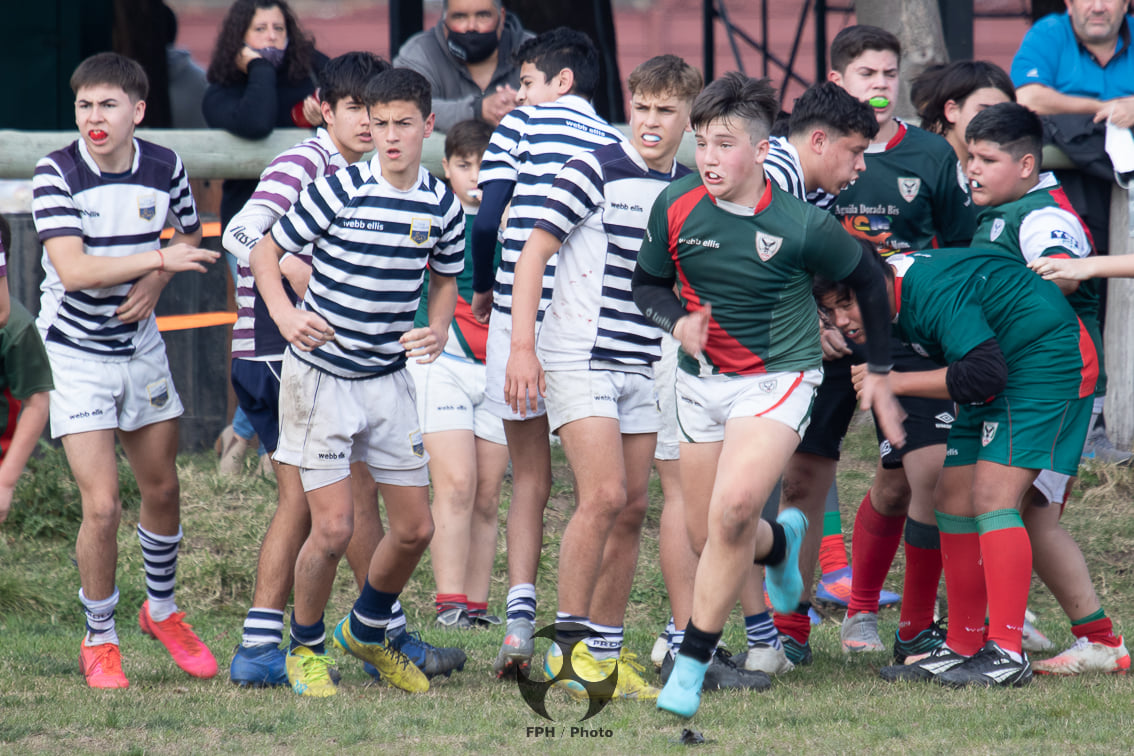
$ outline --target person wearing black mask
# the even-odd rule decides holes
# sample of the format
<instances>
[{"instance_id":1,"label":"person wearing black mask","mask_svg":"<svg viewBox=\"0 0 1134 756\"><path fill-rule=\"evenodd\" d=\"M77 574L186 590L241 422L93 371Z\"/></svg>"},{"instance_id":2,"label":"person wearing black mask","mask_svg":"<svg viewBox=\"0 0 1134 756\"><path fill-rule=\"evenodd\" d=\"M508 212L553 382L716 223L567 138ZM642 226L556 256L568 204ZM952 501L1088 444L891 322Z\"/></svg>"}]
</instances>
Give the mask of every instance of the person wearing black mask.
<instances>
[{"instance_id":1,"label":"person wearing black mask","mask_svg":"<svg viewBox=\"0 0 1134 756\"><path fill-rule=\"evenodd\" d=\"M519 85L519 67L512 59L512 53L523 41L534 35L523 29L518 17L504 11L500 0L444 0L441 20L433 28L419 33L407 40L394 59L393 66L410 68L425 76L432 88L436 130L444 132L460 121L472 118L483 120L495 126L505 114L517 105L516 90Z\"/></svg>"}]
</instances>

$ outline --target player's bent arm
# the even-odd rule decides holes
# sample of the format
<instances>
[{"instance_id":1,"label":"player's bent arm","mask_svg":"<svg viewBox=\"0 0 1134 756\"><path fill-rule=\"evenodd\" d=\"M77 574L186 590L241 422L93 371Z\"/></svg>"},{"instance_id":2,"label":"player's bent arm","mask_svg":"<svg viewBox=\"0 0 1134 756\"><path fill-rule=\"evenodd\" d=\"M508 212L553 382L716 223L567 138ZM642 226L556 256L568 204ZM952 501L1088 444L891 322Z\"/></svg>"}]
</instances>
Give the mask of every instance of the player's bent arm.
<instances>
[{"instance_id":1,"label":"player's bent arm","mask_svg":"<svg viewBox=\"0 0 1134 756\"><path fill-rule=\"evenodd\" d=\"M0 522L4 521L9 513L16 484L44 429L48 420L49 394L45 391L33 394L24 401L8 451L0 462Z\"/></svg>"},{"instance_id":2,"label":"player's bent arm","mask_svg":"<svg viewBox=\"0 0 1134 756\"><path fill-rule=\"evenodd\" d=\"M1040 115L1065 114L1074 113L1095 115L1104 103L1093 98L1083 97L1064 94L1055 89L1042 84L1027 84L1017 89L1017 101Z\"/></svg>"},{"instance_id":3,"label":"player's bent arm","mask_svg":"<svg viewBox=\"0 0 1134 756\"><path fill-rule=\"evenodd\" d=\"M89 255L85 252L81 236L57 236L45 240L44 247L66 291L70 292L107 287L135 280L152 271L178 272L189 271L205 272L204 263L210 263L218 257L217 253L181 242L173 242L167 247L115 258Z\"/></svg>"},{"instance_id":4,"label":"player's bent arm","mask_svg":"<svg viewBox=\"0 0 1134 756\"><path fill-rule=\"evenodd\" d=\"M638 264L631 277L632 297L636 305L646 318L663 331L672 334L678 321L689 314L683 306L673 289L675 278L663 278L648 273Z\"/></svg>"},{"instance_id":5,"label":"player's bent arm","mask_svg":"<svg viewBox=\"0 0 1134 756\"><path fill-rule=\"evenodd\" d=\"M906 372L897 371L891 372L891 384L895 395L942 399L952 399L948 392L946 376L947 367L934 370Z\"/></svg>"},{"instance_id":6,"label":"player's bent arm","mask_svg":"<svg viewBox=\"0 0 1134 756\"><path fill-rule=\"evenodd\" d=\"M245 265L249 265L251 251L281 215L265 205L249 202L234 216L225 229L222 239L223 248Z\"/></svg>"},{"instance_id":7,"label":"player's bent arm","mask_svg":"<svg viewBox=\"0 0 1134 756\"><path fill-rule=\"evenodd\" d=\"M471 248L473 268L473 290L477 293L483 293L491 290L495 277L494 262L497 236L500 224L515 187L515 183L511 181L498 180L487 182L481 186L482 192L481 204L473 223Z\"/></svg>"},{"instance_id":8,"label":"player's bent arm","mask_svg":"<svg viewBox=\"0 0 1134 756\"><path fill-rule=\"evenodd\" d=\"M273 320L286 340L295 347L303 351L311 351L332 338L335 334L324 319L317 314L298 309L292 305L283 287L280 260L285 251L269 233L262 238L250 254L250 265L259 293Z\"/></svg>"},{"instance_id":9,"label":"player's bent arm","mask_svg":"<svg viewBox=\"0 0 1134 756\"><path fill-rule=\"evenodd\" d=\"M945 382L949 395L939 398L950 398L960 404L985 404L1005 389L1008 379L1008 365L1001 349L995 339L988 339L972 349L959 360L949 365L945 376Z\"/></svg>"},{"instance_id":10,"label":"player's bent arm","mask_svg":"<svg viewBox=\"0 0 1134 756\"><path fill-rule=\"evenodd\" d=\"M512 299L512 337L511 348L534 351L535 345L535 328L543 285L543 276L549 260L559 250L561 243L554 235L541 228L534 228L524 246L515 268Z\"/></svg>"},{"instance_id":11,"label":"player's bent arm","mask_svg":"<svg viewBox=\"0 0 1134 756\"><path fill-rule=\"evenodd\" d=\"M878 373L888 373L892 365L890 350L890 300L883 272L874 261L874 257L863 250L856 268L842 280L854 290L862 318L865 340L868 371Z\"/></svg>"}]
</instances>

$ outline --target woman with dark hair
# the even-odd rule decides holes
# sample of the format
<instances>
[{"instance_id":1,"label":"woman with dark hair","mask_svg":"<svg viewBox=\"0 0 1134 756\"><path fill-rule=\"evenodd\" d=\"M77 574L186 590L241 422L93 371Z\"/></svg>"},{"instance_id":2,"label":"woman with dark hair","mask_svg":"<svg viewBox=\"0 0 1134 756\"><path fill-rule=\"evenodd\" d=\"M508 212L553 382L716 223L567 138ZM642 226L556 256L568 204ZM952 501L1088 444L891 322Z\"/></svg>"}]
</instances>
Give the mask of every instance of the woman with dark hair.
<instances>
[{"instance_id":1,"label":"woman with dark hair","mask_svg":"<svg viewBox=\"0 0 1134 756\"><path fill-rule=\"evenodd\" d=\"M941 135L952 145L963 168L968 156L965 138L965 131L969 122L975 114L992 105L1016 100L1015 89L1008 74L996 65L985 61L963 60L928 68L912 82L910 96L920 118L922 128Z\"/></svg>"},{"instance_id":2,"label":"woman with dark hair","mask_svg":"<svg viewBox=\"0 0 1134 756\"><path fill-rule=\"evenodd\" d=\"M209 85L203 99L202 110L209 128L220 128L247 139L264 139L277 127L311 128L323 124L315 96L316 76L329 58L315 49L313 38L301 28L286 0L235 0L222 22L207 74ZM254 430L238 406L231 425L223 430L217 445L221 474L235 474L243 470L243 459ZM257 178L224 180L222 191L220 214L223 229L250 198L258 182ZM236 275L236 259L226 254L234 280Z\"/></svg>"}]
</instances>

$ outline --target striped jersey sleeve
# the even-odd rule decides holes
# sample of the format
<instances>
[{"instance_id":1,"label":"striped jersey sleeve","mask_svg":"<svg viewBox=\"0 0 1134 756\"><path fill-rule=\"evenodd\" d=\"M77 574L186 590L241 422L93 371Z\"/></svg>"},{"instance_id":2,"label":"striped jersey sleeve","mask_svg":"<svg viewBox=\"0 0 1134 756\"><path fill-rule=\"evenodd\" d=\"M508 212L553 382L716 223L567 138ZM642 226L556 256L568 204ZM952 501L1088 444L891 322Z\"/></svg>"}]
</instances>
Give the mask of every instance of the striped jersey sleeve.
<instances>
[{"instance_id":1,"label":"striped jersey sleeve","mask_svg":"<svg viewBox=\"0 0 1134 756\"><path fill-rule=\"evenodd\" d=\"M802 200L807 200L807 193L804 174L797 151L785 137L774 136L769 138L770 148L764 163L765 176L774 181L784 191Z\"/></svg>"},{"instance_id":2,"label":"striped jersey sleeve","mask_svg":"<svg viewBox=\"0 0 1134 756\"><path fill-rule=\"evenodd\" d=\"M259 297L248 260L251 251L275 221L289 210L305 187L317 178L331 174L347 165L345 158L338 152L326 131L321 128L316 135L281 153L265 169L249 202L230 222L224 233L224 247L238 258L236 292L237 320L232 333L232 357L238 359L279 360L287 346ZM311 251L308 245L296 255L310 265ZM297 299L288 284L285 289L293 303Z\"/></svg>"},{"instance_id":3,"label":"striped jersey sleeve","mask_svg":"<svg viewBox=\"0 0 1134 756\"><path fill-rule=\"evenodd\" d=\"M511 312L511 295L516 261L541 212L549 190L556 177L571 158L607 145L624 141L622 133L597 115L590 103L576 95L567 95L551 103L517 108L504 119L495 131L481 168L479 180L482 185L495 180L513 180L515 184L505 231L501 260L494 289L494 309L506 315ZM540 306L540 318L550 301L556 261L554 256L546 268Z\"/></svg>"},{"instance_id":4,"label":"striped jersey sleeve","mask_svg":"<svg viewBox=\"0 0 1134 756\"><path fill-rule=\"evenodd\" d=\"M690 171L676 164L669 174L650 170L630 144L619 142L571 160L555 181L536 226L563 240L550 303L540 331L537 347L541 362L547 370L605 369L650 374L650 365L660 357L660 330L650 323L632 301L631 282L653 201L673 178L685 175Z\"/></svg>"},{"instance_id":5,"label":"striped jersey sleeve","mask_svg":"<svg viewBox=\"0 0 1134 756\"><path fill-rule=\"evenodd\" d=\"M167 218L177 232L192 233L201 227L184 166L175 152L136 138L134 161L129 173L104 176L80 140L38 162L33 179L33 216L40 242L66 236L81 237L85 254L100 257L124 257L157 249ZM153 316L135 323L122 323L115 313L136 281L94 289L66 292L45 248L43 259L45 278L41 288L41 309L37 324L47 344L61 345L109 360L124 360L161 342Z\"/></svg>"},{"instance_id":6,"label":"striped jersey sleeve","mask_svg":"<svg viewBox=\"0 0 1134 756\"><path fill-rule=\"evenodd\" d=\"M322 316L335 331L334 339L310 353L296 353L297 357L322 371L346 378L363 378L390 373L405 366L404 350L397 340L412 327L427 265L434 275L455 276L463 270L464 218L462 209L449 188L421 168L417 183L409 190L398 190L382 178L376 156L371 163L357 163L311 183L270 232L283 249L294 252L313 242L312 275L302 306Z\"/></svg>"}]
</instances>

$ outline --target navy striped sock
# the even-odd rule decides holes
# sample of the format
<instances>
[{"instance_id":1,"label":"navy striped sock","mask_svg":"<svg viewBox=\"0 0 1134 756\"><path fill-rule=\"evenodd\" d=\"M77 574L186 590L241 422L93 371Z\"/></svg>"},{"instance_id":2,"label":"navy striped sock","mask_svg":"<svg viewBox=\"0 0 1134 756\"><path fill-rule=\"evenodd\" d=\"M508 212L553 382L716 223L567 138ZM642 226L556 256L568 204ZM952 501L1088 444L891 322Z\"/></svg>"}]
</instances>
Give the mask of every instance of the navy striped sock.
<instances>
[{"instance_id":1,"label":"navy striped sock","mask_svg":"<svg viewBox=\"0 0 1134 756\"><path fill-rule=\"evenodd\" d=\"M256 645L270 644L278 647L283 640L284 618L284 611L267 608L253 607L248 612L243 626L242 645L248 647Z\"/></svg>"},{"instance_id":2,"label":"navy striped sock","mask_svg":"<svg viewBox=\"0 0 1134 756\"><path fill-rule=\"evenodd\" d=\"M148 531L139 524L137 531L143 555L147 598L149 603L149 615L155 622L162 622L178 610L173 597L179 547L182 537L181 529L174 535L159 535Z\"/></svg>"},{"instance_id":3,"label":"navy striped sock","mask_svg":"<svg viewBox=\"0 0 1134 756\"><path fill-rule=\"evenodd\" d=\"M303 625L297 622L293 613L291 621L289 650L294 651L297 647L302 646L309 648L315 653L321 655L325 653L325 630L324 619L322 614L315 624Z\"/></svg>"}]
</instances>

